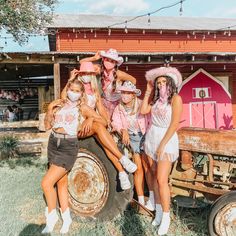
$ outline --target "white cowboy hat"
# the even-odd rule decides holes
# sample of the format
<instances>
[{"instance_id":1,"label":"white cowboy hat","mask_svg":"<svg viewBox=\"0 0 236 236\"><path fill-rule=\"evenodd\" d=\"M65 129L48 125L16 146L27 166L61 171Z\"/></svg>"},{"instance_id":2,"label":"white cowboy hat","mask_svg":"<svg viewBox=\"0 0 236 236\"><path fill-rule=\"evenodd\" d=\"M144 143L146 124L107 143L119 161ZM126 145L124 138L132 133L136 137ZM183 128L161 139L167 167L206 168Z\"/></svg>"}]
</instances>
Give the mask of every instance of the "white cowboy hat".
<instances>
[{"instance_id":1,"label":"white cowboy hat","mask_svg":"<svg viewBox=\"0 0 236 236\"><path fill-rule=\"evenodd\" d=\"M156 78L163 76L167 76L172 78L174 81L176 86L179 87L181 85L182 81L182 76L180 72L179 72L177 68L173 67L160 67L158 68L157 68L147 71L145 75L147 81L152 81L154 82Z\"/></svg>"},{"instance_id":2,"label":"white cowboy hat","mask_svg":"<svg viewBox=\"0 0 236 236\"><path fill-rule=\"evenodd\" d=\"M117 65L120 66L123 62L124 61L122 57L119 57L117 51L114 49L109 49L109 50L105 52L106 51L101 51L100 53L101 57L109 58L117 62Z\"/></svg>"},{"instance_id":3,"label":"white cowboy hat","mask_svg":"<svg viewBox=\"0 0 236 236\"><path fill-rule=\"evenodd\" d=\"M141 90L136 88L136 86L130 81L126 81L124 82L123 83L123 84L117 88L117 91L120 92L124 91L131 92L135 93L137 95L135 96L140 96L141 94Z\"/></svg>"}]
</instances>

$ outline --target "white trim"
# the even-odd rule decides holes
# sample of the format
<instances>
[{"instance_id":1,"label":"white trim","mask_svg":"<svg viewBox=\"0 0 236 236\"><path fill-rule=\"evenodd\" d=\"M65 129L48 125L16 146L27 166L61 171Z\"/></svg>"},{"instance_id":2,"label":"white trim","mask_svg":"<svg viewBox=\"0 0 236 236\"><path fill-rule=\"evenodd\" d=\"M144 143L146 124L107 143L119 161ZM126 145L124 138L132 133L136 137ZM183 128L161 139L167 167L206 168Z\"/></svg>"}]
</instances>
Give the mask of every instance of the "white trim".
<instances>
[{"instance_id":1,"label":"white trim","mask_svg":"<svg viewBox=\"0 0 236 236\"><path fill-rule=\"evenodd\" d=\"M183 81L180 87L179 88L179 92L181 91L182 87L197 75L201 72L213 80L220 85L227 94L231 100L231 95L227 89L226 89L224 85L221 81L217 79L206 71L204 69L200 68Z\"/></svg>"}]
</instances>

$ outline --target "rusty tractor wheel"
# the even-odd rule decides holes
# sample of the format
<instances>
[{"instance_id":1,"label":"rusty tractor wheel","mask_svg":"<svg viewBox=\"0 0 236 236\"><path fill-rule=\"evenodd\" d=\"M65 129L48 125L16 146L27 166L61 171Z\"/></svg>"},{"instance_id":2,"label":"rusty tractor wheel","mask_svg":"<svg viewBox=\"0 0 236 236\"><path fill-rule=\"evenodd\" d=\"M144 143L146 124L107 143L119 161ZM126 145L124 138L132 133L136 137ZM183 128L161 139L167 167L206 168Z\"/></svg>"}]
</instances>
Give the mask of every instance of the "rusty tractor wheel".
<instances>
[{"instance_id":1,"label":"rusty tractor wheel","mask_svg":"<svg viewBox=\"0 0 236 236\"><path fill-rule=\"evenodd\" d=\"M216 200L216 202L212 205L210 214L208 220L208 226L209 234L212 236L234 236L236 231L236 191L232 191L232 192L227 193L222 196Z\"/></svg>"},{"instance_id":2,"label":"rusty tractor wheel","mask_svg":"<svg viewBox=\"0 0 236 236\"><path fill-rule=\"evenodd\" d=\"M76 215L81 219L96 219L100 221L108 220L112 219L124 211L127 207L128 203L132 200L133 192L132 187L130 190L122 191L117 178L117 171L108 158L101 147L93 137L91 137L80 141L79 146L78 157L71 171L68 176L68 182L69 200L70 206L74 213Z\"/></svg>"}]
</instances>

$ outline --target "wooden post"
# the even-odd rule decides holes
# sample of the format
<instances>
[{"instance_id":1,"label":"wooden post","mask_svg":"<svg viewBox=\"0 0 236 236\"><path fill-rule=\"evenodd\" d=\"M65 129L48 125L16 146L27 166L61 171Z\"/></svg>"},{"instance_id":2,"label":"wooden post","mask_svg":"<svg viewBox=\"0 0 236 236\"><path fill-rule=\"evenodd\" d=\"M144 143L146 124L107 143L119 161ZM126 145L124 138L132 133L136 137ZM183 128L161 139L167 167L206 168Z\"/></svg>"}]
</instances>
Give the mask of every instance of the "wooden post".
<instances>
[{"instance_id":1,"label":"wooden post","mask_svg":"<svg viewBox=\"0 0 236 236\"><path fill-rule=\"evenodd\" d=\"M55 99L59 99L60 97L60 91L61 93L60 86L60 65L59 63L55 63L54 66L54 97Z\"/></svg>"}]
</instances>

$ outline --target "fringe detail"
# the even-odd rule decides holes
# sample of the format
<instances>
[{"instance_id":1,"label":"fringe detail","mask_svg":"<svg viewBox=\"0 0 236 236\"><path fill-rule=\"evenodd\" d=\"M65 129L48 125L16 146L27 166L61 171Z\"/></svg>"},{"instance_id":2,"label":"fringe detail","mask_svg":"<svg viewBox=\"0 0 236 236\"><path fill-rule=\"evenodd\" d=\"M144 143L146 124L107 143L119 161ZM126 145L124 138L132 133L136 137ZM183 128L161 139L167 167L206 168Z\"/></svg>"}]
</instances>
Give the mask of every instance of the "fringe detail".
<instances>
[{"instance_id":1,"label":"fringe detail","mask_svg":"<svg viewBox=\"0 0 236 236\"><path fill-rule=\"evenodd\" d=\"M178 153L165 153L156 161L167 161L174 162L178 159L179 155Z\"/></svg>"}]
</instances>

